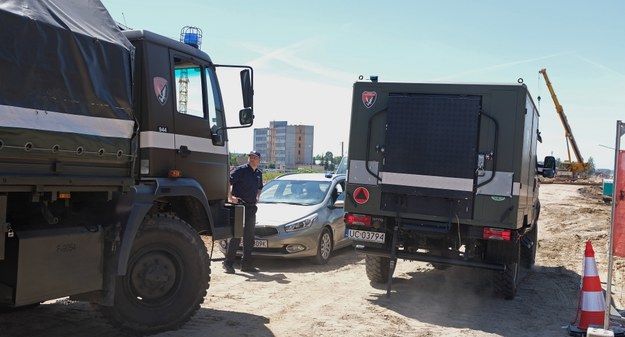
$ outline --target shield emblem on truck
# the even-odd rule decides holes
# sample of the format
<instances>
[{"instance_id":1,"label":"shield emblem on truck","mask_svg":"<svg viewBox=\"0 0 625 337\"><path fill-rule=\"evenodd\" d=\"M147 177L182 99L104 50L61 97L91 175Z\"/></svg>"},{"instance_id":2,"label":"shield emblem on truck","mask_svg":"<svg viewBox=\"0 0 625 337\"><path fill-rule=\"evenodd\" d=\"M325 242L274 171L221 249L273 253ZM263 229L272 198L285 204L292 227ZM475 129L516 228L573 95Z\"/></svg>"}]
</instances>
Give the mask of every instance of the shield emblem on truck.
<instances>
[{"instance_id":1,"label":"shield emblem on truck","mask_svg":"<svg viewBox=\"0 0 625 337\"><path fill-rule=\"evenodd\" d=\"M155 77L153 78L154 86L154 91L158 101L162 105L166 104L167 99L168 83L166 79L161 77Z\"/></svg>"},{"instance_id":2,"label":"shield emblem on truck","mask_svg":"<svg viewBox=\"0 0 625 337\"><path fill-rule=\"evenodd\" d=\"M368 108L372 107L376 101L377 97L377 93L374 91L363 91L362 94L362 101L365 107Z\"/></svg>"}]
</instances>

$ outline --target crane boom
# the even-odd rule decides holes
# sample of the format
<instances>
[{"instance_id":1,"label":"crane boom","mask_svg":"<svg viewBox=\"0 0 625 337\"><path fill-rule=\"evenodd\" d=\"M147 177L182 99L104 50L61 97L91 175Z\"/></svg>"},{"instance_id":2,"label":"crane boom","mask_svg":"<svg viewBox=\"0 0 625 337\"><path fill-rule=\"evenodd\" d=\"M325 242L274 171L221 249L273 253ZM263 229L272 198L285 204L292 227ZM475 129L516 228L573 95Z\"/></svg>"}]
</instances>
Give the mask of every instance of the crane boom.
<instances>
[{"instance_id":1,"label":"crane boom","mask_svg":"<svg viewBox=\"0 0 625 337\"><path fill-rule=\"evenodd\" d=\"M573 150L576 158L578 162L582 164L584 163L583 158L572 133L572 131L562 107L559 102L546 72L544 68L539 71L543 76L544 78L553 100L556 107L556 110L565 130L565 135L568 143L570 143ZM570 153L569 155L569 162L570 160Z\"/></svg>"}]
</instances>

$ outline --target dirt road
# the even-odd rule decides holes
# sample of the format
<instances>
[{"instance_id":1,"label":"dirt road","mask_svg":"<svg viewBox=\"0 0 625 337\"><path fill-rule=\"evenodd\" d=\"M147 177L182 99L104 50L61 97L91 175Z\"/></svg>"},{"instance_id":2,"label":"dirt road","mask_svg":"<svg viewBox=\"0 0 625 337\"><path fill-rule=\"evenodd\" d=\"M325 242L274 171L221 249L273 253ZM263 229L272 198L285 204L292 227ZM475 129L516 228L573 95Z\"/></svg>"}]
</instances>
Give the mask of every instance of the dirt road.
<instances>
[{"instance_id":1,"label":"dirt road","mask_svg":"<svg viewBox=\"0 0 625 337\"><path fill-rule=\"evenodd\" d=\"M541 188L542 207L539 232L539 246L536 266L531 271L524 270L516 299L508 302L493 295L490 272L456 267L443 271L434 269L427 263L399 261L394 275L391 296L387 298L385 285L370 284L365 275L364 259L349 248L337 252L327 265L317 266L306 261L260 260L258 265L262 272L256 274L239 273L230 276L222 271L220 262L213 262L211 286L202 308L194 318L180 330L155 335L161 337L226 336L344 336L348 337L379 336L567 336L564 327L575 318L585 242L592 240L601 278L605 282L607 271L607 239L611 207L600 200L600 190L596 187L569 185L543 184ZM49 301L33 309L0 314L0 336L32 337L39 336L119 336L88 305L64 300ZM622 270L625 264L617 259L613 289L618 308L623 298ZM214 258L222 257L215 247Z\"/></svg>"}]
</instances>

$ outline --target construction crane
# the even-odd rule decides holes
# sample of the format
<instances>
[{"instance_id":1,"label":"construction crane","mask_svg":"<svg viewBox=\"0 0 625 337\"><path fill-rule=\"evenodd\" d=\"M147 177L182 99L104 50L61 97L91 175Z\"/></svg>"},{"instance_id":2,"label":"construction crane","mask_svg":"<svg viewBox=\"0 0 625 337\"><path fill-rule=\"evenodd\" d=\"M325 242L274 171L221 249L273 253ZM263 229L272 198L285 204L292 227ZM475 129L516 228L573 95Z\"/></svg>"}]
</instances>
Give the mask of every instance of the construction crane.
<instances>
[{"instance_id":1,"label":"construction crane","mask_svg":"<svg viewBox=\"0 0 625 337\"><path fill-rule=\"evenodd\" d=\"M575 177L580 176L586 176L590 170L590 164L585 162L573 135L572 131L562 106L559 102L545 69L543 68L538 72L544 76L545 81L555 105L557 113L565 130L565 135L567 148L568 160L561 163L565 171L569 172ZM577 161L572 163L570 150L572 148Z\"/></svg>"}]
</instances>

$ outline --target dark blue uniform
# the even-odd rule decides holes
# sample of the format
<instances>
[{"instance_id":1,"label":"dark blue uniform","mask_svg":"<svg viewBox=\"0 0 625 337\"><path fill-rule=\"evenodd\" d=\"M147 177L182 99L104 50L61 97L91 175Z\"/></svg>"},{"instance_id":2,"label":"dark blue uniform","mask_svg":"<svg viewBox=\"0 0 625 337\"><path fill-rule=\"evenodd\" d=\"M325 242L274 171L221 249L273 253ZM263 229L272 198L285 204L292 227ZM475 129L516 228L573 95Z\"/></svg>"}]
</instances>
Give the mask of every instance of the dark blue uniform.
<instances>
[{"instance_id":1,"label":"dark blue uniform","mask_svg":"<svg viewBox=\"0 0 625 337\"><path fill-rule=\"evenodd\" d=\"M241 262L242 266L242 270L253 267L251 258L252 248L254 245L254 231L256 220L256 214L257 208L256 204L258 191L262 189L263 185L262 178L262 173L259 169L253 170L249 164L245 164L237 167L230 172L230 182L232 186L232 196L241 199L245 207L245 220L243 238L243 254ZM233 266L237 250L241 242L241 238L233 238L228 242L225 264L229 266Z\"/></svg>"},{"instance_id":2,"label":"dark blue uniform","mask_svg":"<svg viewBox=\"0 0 625 337\"><path fill-rule=\"evenodd\" d=\"M245 204L256 204L256 198L258 190L262 189L263 185L262 180L262 173L259 169L253 170L248 163L237 167L230 172L230 183L232 186L232 195L241 198Z\"/></svg>"}]
</instances>

